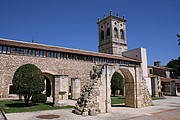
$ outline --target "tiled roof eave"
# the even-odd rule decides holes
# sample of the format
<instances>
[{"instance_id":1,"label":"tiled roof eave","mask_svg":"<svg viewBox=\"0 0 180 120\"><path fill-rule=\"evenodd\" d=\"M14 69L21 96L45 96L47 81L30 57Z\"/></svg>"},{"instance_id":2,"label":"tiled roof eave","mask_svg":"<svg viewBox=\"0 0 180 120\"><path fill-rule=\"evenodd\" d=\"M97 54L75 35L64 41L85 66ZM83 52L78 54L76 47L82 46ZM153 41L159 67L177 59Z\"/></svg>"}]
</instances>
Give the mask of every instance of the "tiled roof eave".
<instances>
[{"instance_id":1,"label":"tiled roof eave","mask_svg":"<svg viewBox=\"0 0 180 120\"><path fill-rule=\"evenodd\" d=\"M87 51L75 49L67 48L56 46L54 46L42 44L27 42L18 41L14 40L4 39L0 38L0 44L4 45L15 46L27 48L38 49L52 51L54 51L68 53L76 54L85 55L97 57L107 58L121 60L134 62L139 63L140 63L142 62L134 59L133 59L125 57L123 57L115 55L107 54L103 53L99 53L90 51Z\"/></svg>"}]
</instances>

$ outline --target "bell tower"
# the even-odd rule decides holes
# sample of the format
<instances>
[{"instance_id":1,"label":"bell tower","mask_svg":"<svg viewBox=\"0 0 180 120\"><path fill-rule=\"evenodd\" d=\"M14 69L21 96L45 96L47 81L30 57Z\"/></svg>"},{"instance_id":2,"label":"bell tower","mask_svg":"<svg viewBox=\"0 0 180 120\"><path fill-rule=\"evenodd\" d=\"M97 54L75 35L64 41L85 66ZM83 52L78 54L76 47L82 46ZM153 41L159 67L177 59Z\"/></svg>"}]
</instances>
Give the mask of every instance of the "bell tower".
<instances>
[{"instance_id":1,"label":"bell tower","mask_svg":"<svg viewBox=\"0 0 180 120\"><path fill-rule=\"evenodd\" d=\"M120 18L118 14L116 16L112 15L112 11L111 9L110 14L107 18L105 14L104 17L101 21L99 17L98 19L98 23L97 21L98 27L99 42L98 51L101 53L106 53L111 54L118 55L122 56L122 52L123 52L128 50L127 46L126 35L126 21L124 15L123 18Z\"/></svg>"}]
</instances>

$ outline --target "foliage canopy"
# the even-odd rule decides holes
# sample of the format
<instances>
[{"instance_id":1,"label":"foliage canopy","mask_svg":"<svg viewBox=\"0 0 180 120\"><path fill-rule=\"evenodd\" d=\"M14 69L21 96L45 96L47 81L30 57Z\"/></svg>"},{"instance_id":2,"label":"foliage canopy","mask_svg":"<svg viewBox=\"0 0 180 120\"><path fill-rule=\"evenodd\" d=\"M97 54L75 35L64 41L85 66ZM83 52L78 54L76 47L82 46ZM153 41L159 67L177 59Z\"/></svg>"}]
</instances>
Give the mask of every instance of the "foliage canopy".
<instances>
[{"instance_id":1,"label":"foliage canopy","mask_svg":"<svg viewBox=\"0 0 180 120\"><path fill-rule=\"evenodd\" d=\"M176 77L175 78L179 76L180 78L180 57L177 59L172 59L169 63L168 61L167 67L173 68L174 72L174 76L172 77Z\"/></svg>"},{"instance_id":2,"label":"foliage canopy","mask_svg":"<svg viewBox=\"0 0 180 120\"><path fill-rule=\"evenodd\" d=\"M13 82L13 89L16 94L23 95L24 97L26 107L28 104L29 98L34 94L40 93L44 91L45 84L44 83L44 77L40 69L36 66L32 64L26 64L21 66L16 70L16 71L13 77L12 84Z\"/></svg>"}]
</instances>

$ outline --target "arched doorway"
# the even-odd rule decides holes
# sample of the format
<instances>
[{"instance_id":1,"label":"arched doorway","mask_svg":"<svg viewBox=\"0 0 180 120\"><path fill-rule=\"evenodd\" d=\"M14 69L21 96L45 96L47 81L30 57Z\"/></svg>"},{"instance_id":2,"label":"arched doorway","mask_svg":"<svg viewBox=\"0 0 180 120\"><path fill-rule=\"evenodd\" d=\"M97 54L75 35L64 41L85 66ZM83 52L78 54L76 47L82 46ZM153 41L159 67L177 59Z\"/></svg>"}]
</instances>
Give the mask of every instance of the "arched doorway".
<instances>
[{"instance_id":1,"label":"arched doorway","mask_svg":"<svg viewBox=\"0 0 180 120\"><path fill-rule=\"evenodd\" d=\"M46 96L50 98L47 99L50 101L52 101L52 99L54 92L54 85L53 87L54 83L54 78L52 74L45 72L43 72L45 85L44 94L46 94Z\"/></svg>"},{"instance_id":2,"label":"arched doorway","mask_svg":"<svg viewBox=\"0 0 180 120\"><path fill-rule=\"evenodd\" d=\"M46 92L45 93L47 97L50 97L51 95L51 83L48 77L45 76L45 90Z\"/></svg>"},{"instance_id":3,"label":"arched doorway","mask_svg":"<svg viewBox=\"0 0 180 120\"><path fill-rule=\"evenodd\" d=\"M118 72L116 71L113 75L111 79L111 96L120 96L118 95L124 96L124 79L122 75Z\"/></svg>"},{"instance_id":4,"label":"arched doorway","mask_svg":"<svg viewBox=\"0 0 180 120\"><path fill-rule=\"evenodd\" d=\"M117 74L116 75L120 77L118 78L122 78L123 82L122 83L124 84L122 85L124 89L124 93L123 93L125 97L125 106L130 107L135 107L135 92L134 81L133 77L131 73L128 69L124 68L120 68L120 69L114 72L111 78L111 82L112 81L113 75ZM121 88L122 90L122 87Z\"/></svg>"}]
</instances>

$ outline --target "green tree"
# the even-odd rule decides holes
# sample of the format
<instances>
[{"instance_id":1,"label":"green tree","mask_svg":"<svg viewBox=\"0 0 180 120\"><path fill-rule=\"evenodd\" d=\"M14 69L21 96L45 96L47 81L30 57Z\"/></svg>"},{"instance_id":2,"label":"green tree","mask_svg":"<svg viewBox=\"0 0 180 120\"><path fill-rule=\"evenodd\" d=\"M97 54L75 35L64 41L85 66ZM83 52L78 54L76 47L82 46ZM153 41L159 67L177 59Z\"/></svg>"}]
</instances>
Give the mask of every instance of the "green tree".
<instances>
[{"instance_id":1,"label":"green tree","mask_svg":"<svg viewBox=\"0 0 180 120\"><path fill-rule=\"evenodd\" d=\"M180 77L180 57L177 59L173 59L169 62L168 63L166 66L172 68L173 68L174 72L174 76L172 77Z\"/></svg>"},{"instance_id":2,"label":"green tree","mask_svg":"<svg viewBox=\"0 0 180 120\"><path fill-rule=\"evenodd\" d=\"M180 35L178 34L177 33L178 41L178 45L180 45Z\"/></svg>"},{"instance_id":3,"label":"green tree","mask_svg":"<svg viewBox=\"0 0 180 120\"><path fill-rule=\"evenodd\" d=\"M30 98L33 94L37 94L42 92L43 91L44 91L45 84L44 83L44 76L42 74L41 70L39 68L32 64L27 64L20 66L16 71L13 77L12 84L13 82L13 87L14 91L16 94L24 96L25 106L28 106L28 103Z\"/></svg>"},{"instance_id":4,"label":"green tree","mask_svg":"<svg viewBox=\"0 0 180 120\"><path fill-rule=\"evenodd\" d=\"M111 82L111 89L113 96L115 96L116 90L120 90L120 94L123 94L124 92L124 88L123 79L122 75L117 72L115 72L112 77Z\"/></svg>"}]
</instances>

